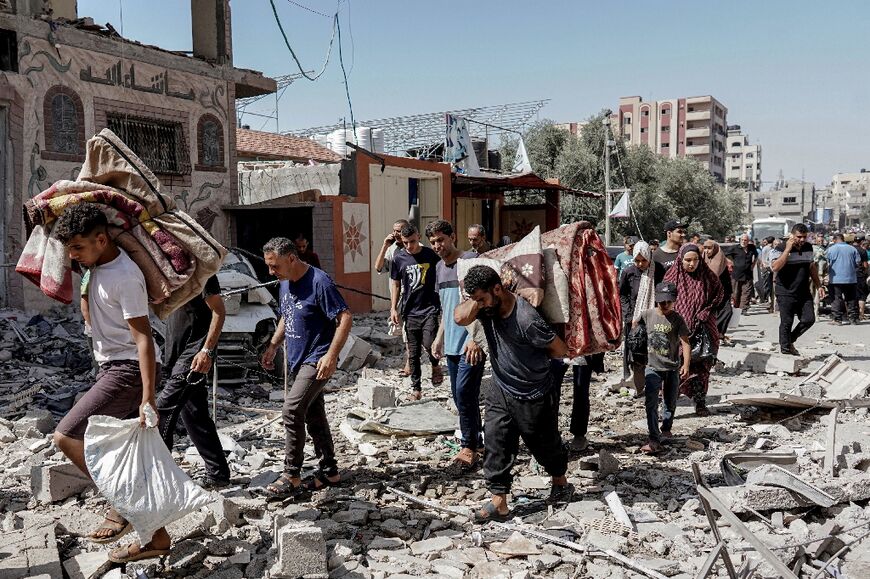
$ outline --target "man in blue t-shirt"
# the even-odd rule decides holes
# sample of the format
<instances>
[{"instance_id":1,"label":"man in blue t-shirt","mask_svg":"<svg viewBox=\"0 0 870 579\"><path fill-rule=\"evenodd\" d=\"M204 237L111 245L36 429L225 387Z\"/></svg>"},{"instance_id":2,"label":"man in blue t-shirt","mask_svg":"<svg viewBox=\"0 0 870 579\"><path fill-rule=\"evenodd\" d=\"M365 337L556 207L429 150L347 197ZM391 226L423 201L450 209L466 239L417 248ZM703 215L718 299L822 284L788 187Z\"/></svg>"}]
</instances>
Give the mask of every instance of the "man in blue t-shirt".
<instances>
[{"instance_id":1,"label":"man in blue t-shirt","mask_svg":"<svg viewBox=\"0 0 870 579\"><path fill-rule=\"evenodd\" d=\"M558 426L560 383L562 374L554 366L551 360L565 358L568 348L530 303L503 287L498 273L489 266L473 266L464 279L464 287L470 298L456 308L453 315L457 324L467 326L477 320L483 324L495 383L486 394L484 475L493 498L474 514L475 521L505 520L511 517L506 498L512 483L511 472L518 450L521 437L531 454L552 478L550 501L556 503L570 502L574 489L565 476L567 469L567 452L562 442Z\"/></svg>"},{"instance_id":2,"label":"man in blue t-shirt","mask_svg":"<svg viewBox=\"0 0 870 579\"><path fill-rule=\"evenodd\" d=\"M631 236L626 236L624 239L624 247L625 251L620 253L614 260L614 266L617 271L617 279L620 279L623 270L633 263L633 249L638 240L637 237Z\"/></svg>"},{"instance_id":3,"label":"man in blue t-shirt","mask_svg":"<svg viewBox=\"0 0 870 579\"><path fill-rule=\"evenodd\" d=\"M479 396L485 358L482 348L469 334L465 327L456 324L451 314L460 301L460 291L457 271L459 258L476 258L477 254L473 252L460 252L456 246L455 232L452 224L444 220L436 220L426 226L425 233L433 249L441 259L436 266L436 281L443 314L433 346L433 353L437 358L446 357L453 398L458 411L461 435L461 450L454 458L453 468L463 472L476 466L482 444Z\"/></svg>"},{"instance_id":4,"label":"man in blue t-shirt","mask_svg":"<svg viewBox=\"0 0 870 579\"><path fill-rule=\"evenodd\" d=\"M390 272L391 278L391 321L398 326L403 319L408 342L412 392L408 400L420 400L422 396L421 387L422 374L421 360L424 349L432 366L432 382L434 386L443 382L443 375L437 359L432 354L432 347L439 324L441 309L440 299L436 290L436 266L440 259L432 249L421 245L419 232L413 224L405 224L400 231L404 249L395 252Z\"/></svg>"},{"instance_id":5,"label":"man in blue t-shirt","mask_svg":"<svg viewBox=\"0 0 870 579\"><path fill-rule=\"evenodd\" d=\"M833 237L833 244L827 248L826 254L829 270L829 283L833 299L832 308L833 324L842 325L844 309L848 316L849 322L854 325L858 324L858 272L862 265L862 260L857 249L846 242L843 233L835 233Z\"/></svg>"},{"instance_id":6,"label":"man in blue t-shirt","mask_svg":"<svg viewBox=\"0 0 870 579\"><path fill-rule=\"evenodd\" d=\"M283 474L265 490L271 498L296 498L307 492L340 483L332 436L325 409L324 386L336 370L339 353L347 340L352 324L352 317L344 300L331 279L326 273L302 261L295 245L290 239L279 237L270 240L263 248L264 258L270 273L280 279L279 296L281 315L277 328L262 356L261 362L264 368L273 369L276 351L283 341L286 347L286 361L290 387L283 404L283 419L285 430L285 464ZM310 483L303 485L300 475L303 462L306 424L319 460L319 467Z\"/></svg>"}]
</instances>

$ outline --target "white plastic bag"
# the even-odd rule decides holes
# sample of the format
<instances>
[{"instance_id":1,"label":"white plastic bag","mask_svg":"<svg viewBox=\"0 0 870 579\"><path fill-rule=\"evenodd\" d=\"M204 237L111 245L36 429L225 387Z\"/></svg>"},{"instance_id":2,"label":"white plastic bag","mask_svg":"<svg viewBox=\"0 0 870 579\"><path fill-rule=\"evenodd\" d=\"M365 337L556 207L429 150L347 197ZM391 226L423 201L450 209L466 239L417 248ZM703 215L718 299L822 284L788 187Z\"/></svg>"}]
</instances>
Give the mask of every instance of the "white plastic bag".
<instances>
[{"instance_id":1,"label":"white plastic bag","mask_svg":"<svg viewBox=\"0 0 870 579\"><path fill-rule=\"evenodd\" d=\"M740 316L741 318L742 308L732 308L732 316L728 325L728 329L735 329L739 326Z\"/></svg>"},{"instance_id":2,"label":"white plastic bag","mask_svg":"<svg viewBox=\"0 0 870 579\"><path fill-rule=\"evenodd\" d=\"M150 541L155 531L177 519L214 501L215 497L198 486L177 466L159 434L156 413L150 405L145 408L147 428L140 427L139 419L121 420L106 416L93 416L89 418L84 441L84 451L86 465L99 491L116 510L130 522L144 544Z\"/></svg>"}]
</instances>

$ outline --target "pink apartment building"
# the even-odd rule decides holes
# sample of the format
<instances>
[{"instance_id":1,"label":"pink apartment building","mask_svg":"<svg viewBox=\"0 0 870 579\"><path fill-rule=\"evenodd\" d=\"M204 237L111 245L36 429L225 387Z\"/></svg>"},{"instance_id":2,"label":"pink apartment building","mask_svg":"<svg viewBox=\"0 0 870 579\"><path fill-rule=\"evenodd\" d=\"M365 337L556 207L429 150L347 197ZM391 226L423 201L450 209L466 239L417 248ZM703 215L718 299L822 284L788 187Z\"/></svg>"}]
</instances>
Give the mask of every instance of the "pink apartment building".
<instances>
[{"instance_id":1,"label":"pink apartment building","mask_svg":"<svg viewBox=\"0 0 870 579\"><path fill-rule=\"evenodd\" d=\"M662 156L691 158L701 162L720 182L725 180L726 122L727 108L711 95L645 102L640 96L621 97L618 110L613 116L613 132L630 145L647 145Z\"/></svg>"}]
</instances>

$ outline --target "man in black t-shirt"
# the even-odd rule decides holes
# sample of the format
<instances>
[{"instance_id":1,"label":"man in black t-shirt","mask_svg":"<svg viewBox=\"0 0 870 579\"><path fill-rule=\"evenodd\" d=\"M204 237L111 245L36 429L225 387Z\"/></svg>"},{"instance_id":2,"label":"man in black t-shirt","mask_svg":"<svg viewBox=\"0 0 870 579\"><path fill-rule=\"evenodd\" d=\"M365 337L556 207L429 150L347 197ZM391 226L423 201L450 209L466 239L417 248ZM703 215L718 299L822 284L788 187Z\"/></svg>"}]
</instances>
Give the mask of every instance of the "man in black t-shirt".
<instances>
[{"instance_id":1,"label":"man in black t-shirt","mask_svg":"<svg viewBox=\"0 0 870 579\"><path fill-rule=\"evenodd\" d=\"M665 224L665 229L666 235L664 244L660 246L652 252L653 261L662 265L666 271L673 266L678 254L680 248L685 243L686 229L687 225L673 218Z\"/></svg>"},{"instance_id":2,"label":"man in black t-shirt","mask_svg":"<svg viewBox=\"0 0 870 579\"><path fill-rule=\"evenodd\" d=\"M421 366L422 352L425 348L432 366L432 382L434 386L443 382L443 376L438 360L432 353L432 346L439 326L441 309L440 300L436 287L436 265L441 259L432 249L421 245L419 232L413 224L406 224L402 227L401 236L404 248L395 252L391 269L391 321L398 326L403 319L408 340L412 387L411 400L418 400L422 397L421 388L422 371Z\"/></svg>"},{"instance_id":3,"label":"man in black t-shirt","mask_svg":"<svg viewBox=\"0 0 870 579\"><path fill-rule=\"evenodd\" d=\"M733 302L734 307L743 309L745 313L748 308L753 284L753 273L758 253L756 247L750 240L749 235L741 235L739 246L731 248L727 255L733 262L732 278Z\"/></svg>"},{"instance_id":4,"label":"man in black t-shirt","mask_svg":"<svg viewBox=\"0 0 870 579\"><path fill-rule=\"evenodd\" d=\"M794 226L790 236L786 242L781 242L772 249L769 256L771 268L776 274L775 281L775 293L780 312L779 340L781 353L799 356L794 344L797 338L808 330L815 323L815 309L810 282L814 284L823 300L825 290L819 278L812 245L807 242L808 228L800 223ZM795 317L799 318L798 324L793 326Z\"/></svg>"},{"instance_id":5,"label":"man in black t-shirt","mask_svg":"<svg viewBox=\"0 0 870 579\"><path fill-rule=\"evenodd\" d=\"M207 375L216 356L216 349L225 318L225 308L217 276L212 276L207 280L203 292L170 315L166 322L166 341L164 349L164 366L168 378L156 401L160 420L159 425L161 435L168 448L172 449L177 419L181 418L188 435L206 464L206 475L200 482L207 487L221 487L230 484L230 470L220 442L215 424L209 414Z\"/></svg>"}]
</instances>

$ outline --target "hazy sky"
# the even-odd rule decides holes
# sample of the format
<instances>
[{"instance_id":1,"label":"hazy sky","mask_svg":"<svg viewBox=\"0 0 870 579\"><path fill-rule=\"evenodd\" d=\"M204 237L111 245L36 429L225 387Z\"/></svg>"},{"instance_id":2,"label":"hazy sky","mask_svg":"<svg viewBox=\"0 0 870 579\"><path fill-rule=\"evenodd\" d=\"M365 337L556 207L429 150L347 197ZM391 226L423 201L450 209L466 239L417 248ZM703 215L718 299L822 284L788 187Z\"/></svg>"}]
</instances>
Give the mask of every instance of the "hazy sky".
<instances>
[{"instance_id":1,"label":"hazy sky","mask_svg":"<svg viewBox=\"0 0 870 579\"><path fill-rule=\"evenodd\" d=\"M417 0L344 0L341 4L342 42L355 118L361 120L545 98L552 99L539 115L559 122L581 120L606 107L616 108L619 96L640 95L647 100L711 94L728 106L728 124L740 124L752 141L763 145L763 180L774 181L781 168L786 178L805 178L821 187L837 172L870 169L870 73L870 3L863 1L812 2L803 0L653 1L642 0L556 1L479 0L424 2ZM114 24L127 37L173 50L191 50L190 4L182 0L78 0L79 15ZM281 37L268 0L235 0L231 5L235 66L260 70L269 76L298 72ZM291 85L280 100L279 118L281 130L334 123L349 115L336 49L325 74L316 82L301 80ZM308 11L287 0L274 0L293 48L308 71L321 69L331 33L331 19ZM298 0L301 4L327 15L336 12L336 1ZM256 129L275 130L274 122L250 116L243 121ZM271 113L276 101L268 99L257 110Z\"/></svg>"}]
</instances>

